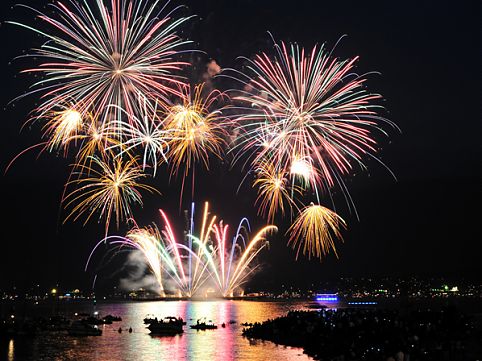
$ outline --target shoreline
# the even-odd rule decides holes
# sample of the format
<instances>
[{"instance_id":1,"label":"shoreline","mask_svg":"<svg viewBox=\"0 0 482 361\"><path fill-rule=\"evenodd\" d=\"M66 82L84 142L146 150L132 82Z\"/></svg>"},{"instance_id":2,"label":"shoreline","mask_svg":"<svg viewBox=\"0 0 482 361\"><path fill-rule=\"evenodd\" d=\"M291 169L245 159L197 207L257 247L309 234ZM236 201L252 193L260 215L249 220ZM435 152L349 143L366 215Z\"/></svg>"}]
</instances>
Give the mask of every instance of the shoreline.
<instances>
[{"instance_id":1,"label":"shoreline","mask_svg":"<svg viewBox=\"0 0 482 361\"><path fill-rule=\"evenodd\" d=\"M416 360L464 360L482 356L482 347L478 342L482 337L482 317L464 313L453 306L439 311L421 308L413 310L405 309L385 309L349 308L338 310L325 309L318 311L290 311L284 316L254 324L242 330L243 336L249 339L269 341L278 345L302 348L304 353L317 360L339 360L378 359L382 360L403 359L407 355Z\"/></svg>"},{"instance_id":2,"label":"shoreline","mask_svg":"<svg viewBox=\"0 0 482 361\"><path fill-rule=\"evenodd\" d=\"M230 301L265 302L283 303L284 302L306 302L306 307L315 309L325 307L328 308L387 308L392 309L429 307L438 309L453 304L467 312L473 314L482 314L482 297L455 297L437 298L422 297L416 298L352 298L342 299L336 302L328 302L316 301L316 299L307 297L301 298L247 297L211 297L207 298L203 297L159 297L132 299L133 298L84 298L56 299L52 298L39 300L25 299L0 299L0 306L12 305L35 306L69 305L102 304L160 302L177 302L181 301L190 302L207 302ZM311 307L317 305L321 307Z\"/></svg>"}]
</instances>

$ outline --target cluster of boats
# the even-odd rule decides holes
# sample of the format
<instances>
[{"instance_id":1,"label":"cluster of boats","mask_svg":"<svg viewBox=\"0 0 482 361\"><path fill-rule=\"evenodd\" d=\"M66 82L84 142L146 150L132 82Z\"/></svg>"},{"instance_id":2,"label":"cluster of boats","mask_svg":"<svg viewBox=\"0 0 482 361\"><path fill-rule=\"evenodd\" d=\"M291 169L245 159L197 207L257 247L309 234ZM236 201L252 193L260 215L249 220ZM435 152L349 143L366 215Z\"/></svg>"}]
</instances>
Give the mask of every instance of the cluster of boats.
<instances>
[{"instance_id":1,"label":"cluster of boats","mask_svg":"<svg viewBox=\"0 0 482 361\"><path fill-rule=\"evenodd\" d=\"M158 320L158 318L151 315L149 315L144 318L144 323L147 324L151 334L160 335L173 335L178 334L184 332L183 327L186 323L180 316L179 318L173 317L167 317L163 319ZM207 330L216 329L219 327L210 320L206 320L206 318L202 318L197 320L196 324L190 325L189 328L197 330ZM225 327L224 322L221 327Z\"/></svg>"},{"instance_id":2,"label":"cluster of boats","mask_svg":"<svg viewBox=\"0 0 482 361\"><path fill-rule=\"evenodd\" d=\"M87 336L91 335L96 336L102 334L102 330L97 326L108 324L123 320L117 316L108 315L102 318L97 317L87 314L77 314L76 312L74 321L63 316L39 317L31 318L25 317L17 319L13 314L9 317L5 319L0 319L0 337L4 335L12 337L17 336L35 336L38 334L48 332L67 332L67 334L74 336Z\"/></svg>"},{"instance_id":3,"label":"cluster of boats","mask_svg":"<svg viewBox=\"0 0 482 361\"><path fill-rule=\"evenodd\" d=\"M69 336L98 336L102 335L102 329L98 326L105 325L111 325L113 322L122 321L121 317L109 315L102 317L98 317L97 313L91 314L76 314L74 320L70 320L64 317L59 316L55 316L48 318L39 318L31 320L27 319L20 322L12 316L8 319L0 320L0 335L5 334L11 336L20 335L35 336L37 333L45 331L66 331ZM186 322L180 317L167 317L159 319L153 315L147 315L143 320L152 335L174 335L183 333ZM219 328L212 320L208 320L204 317L196 321L196 323L189 325L190 329L199 330L213 330ZM221 327L225 328L226 324L222 322ZM119 327L118 332L122 333L122 327ZM232 320L228 322L232 324L236 322ZM129 328L129 332L132 332L132 328Z\"/></svg>"},{"instance_id":4,"label":"cluster of boats","mask_svg":"<svg viewBox=\"0 0 482 361\"><path fill-rule=\"evenodd\" d=\"M67 330L68 334L72 336L98 336L102 335L102 330L97 326L105 324L111 325L114 322L120 321L123 319L117 316L107 315L106 317L100 318L92 316L83 319L77 320L72 321L69 328Z\"/></svg>"}]
</instances>

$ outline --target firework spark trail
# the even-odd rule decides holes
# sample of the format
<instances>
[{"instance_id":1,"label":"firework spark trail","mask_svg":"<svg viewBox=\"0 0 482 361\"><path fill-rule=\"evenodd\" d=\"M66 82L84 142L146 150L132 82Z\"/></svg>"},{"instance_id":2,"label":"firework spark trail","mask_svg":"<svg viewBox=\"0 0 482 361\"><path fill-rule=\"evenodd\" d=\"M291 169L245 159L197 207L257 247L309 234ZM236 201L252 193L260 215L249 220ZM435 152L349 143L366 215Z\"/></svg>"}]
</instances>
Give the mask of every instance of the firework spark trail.
<instances>
[{"instance_id":1,"label":"firework spark trail","mask_svg":"<svg viewBox=\"0 0 482 361\"><path fill-rule=\"evenodd\" d=\"M205 96L203 94L204 83L195 86L193 92L189 86L183 88L182 105L174 105L167 110L167 114L165 122L165 130L172 132L170 136L168 158L171 163L172 172L175 174L183 167L186 175L196 161L200 161L209 170L209 157L211 154L221 159L223 148L226 144L227 132L227 127L230 122L222 115L220 110L212 110L214 105L224 99L227 96L216 89Z\"/></svg>"},{"instance_id":2,"label":"firework spark trail","mask_svg":"<svg viewBox=\"0 0 482 361\"><path fill-rule=\"evenodd\" d=\"M75 167L80 177L69 181L66 187L73 185L78 186L74 190L66 195L62 201L66 208L72 208L70 212L65 219L64 222L71 218L76 220L85 213L86 215L85 225L95 213L99 213L99 219L106 218L106 224L105 229L107 234L112 216L115 215L117 227L118 227L121 219L125 219L132 216L131 204L136 203L142 206L142 197L139 190L144 190L154 193L158 193L157 189L145 184L139 183L139 180L147 176L138 165L136 159L132 158L124 161L118 157L111 162L102 160L97 157L88 157L92 164L76 164Z\"/></svg>"},{"instance_id":3,"label":"firework spark trail","mask_svg":"<svg viewBox=\"0 0 482 361\"><path fill-rule=\"evenodd\" d=\"M277 165L263 159L256 168L256 177L253 184L253 187L258 188L258 196L255 202L259 203L258 213L267 216L268 222L273 222L276 213L279 212L283 215L285 214L285 206L286 204L291 211L295 204L294 197L290 193L288 181L288 175L284 169L277 169ZM294 185L291 187L292 193L302 193L299 187Z\"/></svg>"},{"instance_id":4,"label":"firework spark trail","mask_svg":"<svg viewBox=\"0 0 482 361\"><path fill-rule=\"evenodd\" d=\"M342 240L340 228L346 228L346 223L339 215L329 209L319 205L312 204L304 209L303 209L288 231L290 236L289 241L293 248L297 248L296 257L297 258L302 248L303 255L307 254L309 257L314 256L321 259L325 256L332 250L338 258L335 245L334 238Z\"/></svg>"},{"instance_id":5,"label":"firework spark trail","mask_svg":"<svg viewBox=\"0 0 482 361\"><path fill-rule=\"evenodd\" d=\"M204 257L212 272L212 278L215 282L221 294L225 297L231 297L238 288L246 281L248 276L254 272L258 266L250 267L250 265L258 253L267 246L266 235L277 231L277 227L272 225L266 226L255 235L252 240L248 241L249 224L244 217L240 223L231 244L231 252L226 252L228 225L224 225L222 221L217 224L213 224L214 241L211 252L200 240L193 236L195 243L199 245L200 254L198 253L200 258ZM235 258L235 250L239 251L238 258ZM240 240L244 243L244 248L239 244ZM247 229L242 225L245 221L247 224Z\"/></svg>"},{"instance_id":6,"label":"firework spark trail","mask_svg":"<svg viewBox=\"0 0 482 361\"><path fill-rule=\"evenodd\" d=\"M184 268L182 262L181 256L178 249L176 240L170 223L164 211L160 210L159 210L163 220L164 220L165 224L165 228L163 232L164 235L170 243L174 253L180 272L182 276L183 283L186 284L188 282L185 275Z\"/></svg>"},{"instance_id":7,"label":"firework spark trail","mask_svg":"<svg viewBox=\"0 0 482 361\"><path fill-rule=\"evenodd\" d=\"M159 238L157 228L148 227L143 229L139 228L135 228L128 233L126 237L119 241L110 242L113 244L118 244L115 242L120 242L119 244L123 246L129 246L137 249L141 251L147 262L150 269L154 275L159 285L161 294L164 293L162 273L162 264L163 266L162 258L163 252L159 249L159 245L157 241Z\"/></svg>"},{"instance_id":8,"label":"firework spark trail","mask_svg":"<svg viewBox=\"0 0 482 361\"><path fill-rule=\"evenodd\" d=\"M268 245L266 239L266 235L277 231L277 227L273 225L268 225L261 229L247 245L236 265L235 270L229 277L227 286L225 289L225 295L232 295L235 289L243 284L248 276L253 273L257 266L250 269L249 266L252 261L261 250ZM238 233L232 243L235 243L240 236ZM232 263L231 261L230 266L231 268Z\"/></svg>"},{"instance_id":9,"label":"firework spark trail","mask_svg":"<svg viewBox=\"0 0 482 361\"><path fill-rule=\"evenodd\" d=\"M165 295L166 287L164 286L166 277L174 282L178 288L179 294L184 295L191 296L191 291L186 280L182 275L183 269L178 267L176 263L176 250L180 249L191 254L196 259L198 256L185 246L181 244L171 244L170 240L166 242L156 226L151 226L142 228L136 227L129 231L125 237L115 236L109 236L98 242L91 252L87 261L85 268L87 270L93 255L98 247L102 244L106 243L119 247L119 249L126 247L139 250L145 259L149 268L154 275L158 283L161 297Z\"/></svg>"},{"instance_id":10,"label":"firework spark trail","mask_svg":"<svg viewBox=\"0 0 482 361\"><path fill-rule=\"evenodd\" d=\"M57 14L54 18L43 13L27 7L37 13L38 18L51 27L58 35L16 22L11 23L31 30L47 38L47 42L27 56L45 59L38 67L24 70L24 72L44 74L44 78L33 85L34 90L26 94L41 92L44 101L36 110L37 115L34 119L40 118L68 100L76 100L80 105L78 111L83 115L88 111L95 112L94 116L105 123L109 123L111 115L107 109L109 105L114 104L131 114L137 112L136 99L138 93L150 99L159 99L168 103L169 94L180 96L178 88L184 84L177 75L172 74L188 64L173 59L189 41L184 41L176 35L177 29L190 18L183 17L173 20L169 17L177 8L164 17L160 16L167 4L159 12L155 10L161 2L157 0L149 2L142 0L111 0L109 7L101 0L97 0L94 7L90 7L87 2L68 1L66 5L60 1L51 5ZM119 114L113 114L116 119Z\"/></svg>"},{"instance_id":11,"label":"firework spark trail","mask_svg":"<svg viewBox=\"0 0 482 361\"><path fill-rule=\"evenodd\" d=\"M222 221L218 224L214 226L215 239L216 238L218 242L217 247L218 251L217 253L217 257L220 261L220 266L221 280L223 287L226 282L226 278L225 265L226 261L225 257L226 253L226 242L227 232L229 227L228 225L224 225Z\"/></svg>"},{"instance_id":12,"label":"firework spark trail","mask_svg":"<svg viewBox=\"0 0 482 361\"><path fill-rule=\"evenodd\" d=\"M105 149L110 150L121 149L117 152L117 156L122 156L126 153L133 153L136 149L143 148L142 164L144 171L149 162L153 169L153 176L156 176L157 167L160 162L159 157L167 163L167 159L166 155L168 151L170 135L173 131L164 130L164 124L162 119L160 118L157 100L154 106L150 105L149 100L140 94L138 99L140 112L138 116L127 113L124 109L119 109L121 114L123 114L127 117L128 121L123 121L122 118L117 119L111 123L109 132L115 133L117 129L122 129L121 137L121 141Z\"/></svg>"},{"instance_id":13,"label":"firework spark trail","mask_svg":"<svg viewBox=\"0 0 482 361\"><path fill-rule=\"evenodd\" d=\"M209 218L210 213L209 210L209 203L205 202L202 220L201 230L198 238L191 235L189 239L195 241L198 246L197 255L198 257L195 264L194 271L191 276L191 278L193 281L193 286L199 282L203 275L206 270L207 264L202 264L200 256L203 254L207 256L210 253L206 253L205 248L214 225L217 217L218 216L214 215ZM194 225L190 228L194 229Z\"/></svg>"},{"instance_id":14,"label":"firework spark trail","mask_svg":"<svg viewBox=\"0 0 482 361\"><path fill-rule=\"evenodd\" d=\"M66 152L69 144L73 143L77 145L78 143L78 150L75 156L75 158L79 164L87 164L92 162L92 157L96 156L103 160L106 160L114 155L110 152L110 148L115 146L122 147L122 146L117 139L117 134L113 132L97 119L90 113L86 113L82 119L82 128L74 134L66 135L63 140L63 146ZM49 143L48 147L52 147L54 143L54 139L49 139L48 142Z\"/></svg>"},{"instance_id":15,"label":"firework spark trail","mask_svg":"<svg viewBox=\"0 0 482 361\"><path fill-rule=\"evenodd\" d=\"M82 114L73 107L68 107L61 111L55 111L52 117L43 127L44 132L43 137L48 139L48 144L45 148L50 151L56 150L62 147L64 148L64 152L66 153L68 149L68 145L74 138L75 140L84 128L84 120Z\"/></svg>"},{"instance_id":16,"label":"firework spark trail","mask_svg":"<svg viewBox=\"0 0 482 361\"><path fill-rule=\"evenodd\" d=\"M148 260L153 258L155 261L154 265L159 264L159 272L160 288L164 289L162 282L162 271L165 271L176 284L179 289L180 294L191 296L191 291L189 288L189 283L184 273L184 266L181 260L179 249L192 254L193 252L184 245L177 243L170 233L166 238L166 234L162 235L163 231L159 232L159 230L155 227L139 228L129 231L126 238L134 242ZM149 265L152 263L149 260Z\"/></svg>"}]
</instances>

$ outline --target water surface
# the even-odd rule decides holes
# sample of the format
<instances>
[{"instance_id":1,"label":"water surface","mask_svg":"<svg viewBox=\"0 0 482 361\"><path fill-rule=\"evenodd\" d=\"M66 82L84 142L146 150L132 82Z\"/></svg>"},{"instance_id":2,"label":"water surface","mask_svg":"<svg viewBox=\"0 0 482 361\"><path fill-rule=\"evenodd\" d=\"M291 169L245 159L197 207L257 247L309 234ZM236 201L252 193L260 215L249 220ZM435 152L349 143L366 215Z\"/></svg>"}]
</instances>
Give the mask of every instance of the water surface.
<instances>
[{"instance_id":1,"label":"water surface","mask_svg":"<svg viewBox=\"0 0 482 361\"><path fill-rule=\"evenodd\" d=\"M145 361L158 360L258 360L297 361L312 360L308 356L302 353L302 349L280 346L267 342L249 340L241 336L242 322L259 322L286 314L290 310L303 308L306 302L286 301L281 302L228 300L214 301L163 301L112 303L98 304L95 308L101 317L109 314L121 316L123 321L101 326L103 333L100 337L71 337L62 332L44 333L32 338L19 338L3 340L1 344L2 354L1 358L9 361L50 360L100 361L123 360L141 360ZM170 316L182 317L187 323L183 334L175 336L151 336L143 323L143 318L148 314L153 314L159 318ZM77 304L61 305L59 312L69 316L76 312L94 312L92 304ZM189 328L190 323L195 325L197 318L205 317L219 325L217 330L196 331ZM125 332L129 327L133 329L133 333ZM229 324L229 320L235 320L236 324ZM118 334L119 326L125 330ZM222 322L226 323L226 328L221 327Z\"/></svg>"}]
</instances>

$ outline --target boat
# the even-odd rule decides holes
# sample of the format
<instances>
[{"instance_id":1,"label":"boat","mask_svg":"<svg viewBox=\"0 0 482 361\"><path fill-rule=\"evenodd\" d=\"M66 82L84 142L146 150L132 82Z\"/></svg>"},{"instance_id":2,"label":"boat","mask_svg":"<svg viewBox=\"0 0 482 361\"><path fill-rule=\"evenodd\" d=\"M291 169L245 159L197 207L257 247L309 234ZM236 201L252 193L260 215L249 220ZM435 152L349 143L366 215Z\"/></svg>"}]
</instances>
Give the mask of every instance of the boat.
<instances>
[{"instance_id":1,"label":"boat","mask_svg":"<svg viewBox=\"0 0 482 361\"><path fill-rule=\"evenodd\" d=\"M216 325L210 320L206 322L207 321L200 322L200 320L197 320L197 323L194 325L190 325L191 330L192 329L201 330L213 329L217 329L219 327Z\"/></svg>"},{"instance_id":2,"label":"boat","mask_svg":"<svg viewBox=\"0 0 482 361\"><path fill-rule=\"evenodd\" d=\"M152 314L147 314L145 318L143 320L144 324L150 324L154 322L157 322L157 317L156 317Z\"/></svg>"},{"instance_id":3,"label":"boat","mask_svg":"<svg viewBox=\"0 0 482 361\"><path fill-rule=\"evenodd\" d=\"M157 334L155 335L164 334L170 334L170 335L182 333L183 331L183 326L184 322L182 318L170 317L163 318L159 321L156 317L153 321L150 321L148 328L152 334Z\"/></svg>"},{"instance_id":4,"label":"boat","mask_svg":"<svg viewBox=\"0 0 482 361\"><path fill-rule=\"evenodd\" d=\"M109 314L110 315L106 315L108 316L103 317L104 323L108 324L112 324L110 323L114 322L122 321L122 318L118 316L114 316Z\"/></svg>"},{"instance_id":5,"label":"boat","mask_svg":"<svg viewBox=\"0 0 482 361\"><path fill-rule=\"evenodd\" d=\"M77 320L73 321L67 331L69 335L74 336L99 336L102 334L102 330L101 330L96 326L98 325L91 325L85 322L86 321Z\"/></svg>"}]
</instances>

